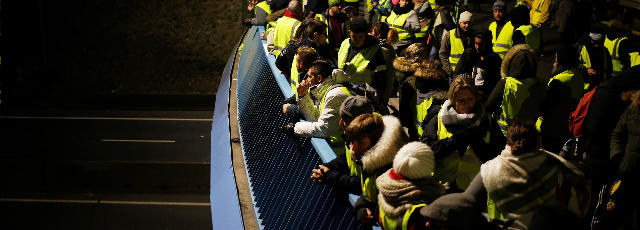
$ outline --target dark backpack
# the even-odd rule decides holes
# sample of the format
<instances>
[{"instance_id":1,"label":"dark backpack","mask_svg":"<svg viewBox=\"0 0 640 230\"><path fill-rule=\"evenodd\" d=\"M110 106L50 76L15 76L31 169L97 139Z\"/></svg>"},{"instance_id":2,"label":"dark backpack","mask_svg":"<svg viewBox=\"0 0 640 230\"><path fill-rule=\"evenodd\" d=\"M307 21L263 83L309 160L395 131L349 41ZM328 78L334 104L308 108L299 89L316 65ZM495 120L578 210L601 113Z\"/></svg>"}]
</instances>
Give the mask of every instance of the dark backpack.
<instances>
[{"instance_id":1,"label":"dark backpack","mask_svg":"<svg viewBox=\"0 0 640 230\"><path fill-rule=\"evenodd\" d=\"M344 82L342 83L333 85L329 90L329 91L335 88L340 87L344 87L348 89L353 95L365 96L371 103L373 107L374 111L382 115L390 115L387 105L384 104L381 98L381 96L376 89L365 83L363 84L352 84L348 82Z\"/></svg>"},{"instance_id":2,"label":"dark backpack","mask_svg":"<svg viewBox=\"0 0 640 230\"><path fill-rule=\"evenodd\" d=\"M569 129L570 133L572 133L574 137L578 138L584 136L585 131L583 125L587 119L589 107L591 100L598 86L587 93L581 98L579 103L575 111L571 113L569 120Z\"/></svg>"}]
</instances>

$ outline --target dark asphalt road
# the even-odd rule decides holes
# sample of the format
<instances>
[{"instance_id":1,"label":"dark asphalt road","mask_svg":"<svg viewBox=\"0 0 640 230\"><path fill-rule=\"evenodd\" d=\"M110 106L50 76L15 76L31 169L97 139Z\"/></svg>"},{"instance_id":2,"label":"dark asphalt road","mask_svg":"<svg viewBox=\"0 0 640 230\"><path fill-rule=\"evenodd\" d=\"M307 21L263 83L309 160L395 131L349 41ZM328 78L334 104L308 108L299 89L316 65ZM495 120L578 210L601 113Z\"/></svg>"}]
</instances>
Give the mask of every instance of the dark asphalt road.
<instances>
[{"instance_id":1,"label":"dark asphalt road","mask_svg":"<svg viewBox=\"0 0 640 230\"><path fill-rule=\"evenodd\" d=\"M0 228L6 229L212 229L209 195L210 167L210 139L213 111L194 111L68 110L20 110L3 113L0 117L0 144L3 148L0 154L0 215L2 219Z\"/></svg>"}]
</instances>

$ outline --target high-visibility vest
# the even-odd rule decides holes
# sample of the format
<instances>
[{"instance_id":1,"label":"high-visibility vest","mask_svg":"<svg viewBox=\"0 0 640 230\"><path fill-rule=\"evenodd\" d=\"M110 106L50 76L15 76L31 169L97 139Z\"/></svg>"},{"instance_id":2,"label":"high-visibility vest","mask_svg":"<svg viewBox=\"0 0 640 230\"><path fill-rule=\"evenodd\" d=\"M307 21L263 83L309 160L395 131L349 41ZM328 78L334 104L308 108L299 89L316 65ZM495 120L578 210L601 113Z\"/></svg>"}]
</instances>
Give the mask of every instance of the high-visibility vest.
<instances>
[{"instance_id":1,"label":"high-visibility vest","mask_svg":"<svg viewBox=\"0 0 640 230\"><path fill-rule=\"evenodd\" d=\"M360 175L360 179L362 191L362 197L364 197L368 202L377 203L378 190L376 184L376 180L378 176L376 172L368 173L367 171L363 170Z\"/></svg>"},{"instance_id":2,"label":"high-visibility vest","mask_svg":"<svg viewBox=\"0 0 640 230\"><path fill-rule=\"evenodd\" d=\"M297 86L299 85L300 81L299 77L299 73L296 67L296 64L298 55L296 53L293 60L295 61L292 64L291 69L290 71L291 75L288 80L292 88L297 100L298 98ZM311 49L317 53L317 52L314 48L310 47L309 48Z\"/></svg>"},{"instance_id":3,"label":"high-visibility vest","mask_svg":"<svg viewBox=\"0 0 640 230\"><path fill-rule=\"evenodd\" d=\"M395 218L390 217L386 215L381 207L379 207L379 213L381 221L380 225L382 229L387 230L408 230L408 222L410 217L415 210L419 208L427 206L426 204L420 204L416 205L413 205L402 214Z\"/></svg>"},{"instance_id":4,"label":"high-visibility vest","mask_svg":"<svg viewBox=\"0 0 640 230\"><path fill-rule=\"evenodd\" d=\"M356 163L352 158L350 151L350 150L345 144L345 156L347 159L347 164L350 170L350 176L355 176L362 173L362 166L357 164Z\"/></svg>"},{"instance_id":5,"label":"high-visibility vest","mask_svg":"<svg viewBox=\"0 0 640 230\"><path fill-rule=\"evenodd\" d=\"M494 201L490 198L489 194L487 192L487 203L486 212L492 220L493 219L505 219L504 215L498 210L496 205Z\"/></svg>"},{"instance_id":6,"label":"high-visibility vest","mask_svg":"<svg viewBox=\"0 0 640 230\"><path fill-rule=\"evenodd\" d=\"M503 135L507 137L507 130L511 122L518 119L537 119L540 105L544 99L546 94L546 86L542 80L542 79L536 77L523 79L517 79L510 77L506 77L505 86L501 107L502 111L497 122L502 131Z\"/></svg>"},{"instance_id":7,"label":"high-visibility vest","mask_svg":"<svg viewBox=\"0 0 640 230\"><path fill-rule=\"evenodd\" d=\"M497 33L497 22L490 23L489 29L492 33L492 37L493 51L498 54L502 59L507 52L512 46L513 42L512 39L514 28L510 20L509 22L505 23L505 24L499 34L495 34Z\"/></svg>"},{"instance_id":8,"label":"high-visibility vest","mask_svg":"<svg viewBox=\"0 0 640 230\"><path fill-rule=\"evenodd\" d=\"M612 77L615 76L621 72L624 66L620 60L619 51L619 45L622 41L627 39L627 37L620 37L614 40L611 40L607 37L606 37L604 45L610 53L612 61Z\"/></svg>"},{"instance_id":9,"label":"high-visibility vest","mask_svg":"<svg viewBox=\"0 0 640 230\"><path fill-rule=\"evenodd\" d=\"M398 15L394 12L391 13L391 14L386 20L390 27L395 28L398 32L398 36L400 40L412 40L416 38L415 34L414 33L409 31L404 28L408 14L409 13Z\"/></svg>"},{"instance_id":10,"label":"high-visibility vest","mask_svg":"<svg viewBox=\"0 0 640 230\"><path fill-rule=\"evenodd\" d=\"M368 64L373 58L375 54L380 48L379 44L375 44L367 48L360 50L351 60L347 60L349 54L350 46L350 39L345 39L342 43L338 55L338 67L346 72L350 77L350 82L357 84L367 83L371 83L374 71L379 71L386 70L386 66L384 65L379 66L373 71L367 68Z\"/></svg>"},{"instance_id":11,"label":"high-visibility vest","mask_svg":"<svg viewBox=\"0 0 640 230\"><path fill-rule=\"evenodd\" d=\"M345 0L345 2L357 2L360 0Z\"/></svg>"},{"instance_id":12,"label":"high-visibility vest","mask_svg":"<svg viewBox=\"0 0 640 230\"><path fill-rule=\"evenodd\" d=\"M569 136L569 119L571 112L575 111L578 104L583 95L584 79L577 67L566 71L565 71L551 78L549 82L550 83L554 80L558 80L560 83L560 98L556 99L560 101L558 105L552 109L546 114L543 115L543 120L540 120L540 130L542 135L554 138L563 138Z\"/></svg>"},{"instance_id":13,"label":"high-visibility vest","mask_svg":"<svg viewBox=\"0 0 640 230\"><path fill-rule=\"evenodd\" d=\"M516 29L517 31L521 31L522 33L525 37L525 43L531 46L535 52L536 56L538 54L540 46L540 37L541 35L539 30L530 24L526 25L523 25Z\"/></svg>"},{"instance_id":14,"label":"high-visibility vest","mask_svg":"<svg viewBox=\"0 0 640 230\"><path fill-rule=\"evenodd\" d=\"M280 52L287 46L290 40L295 34L295 32L299 26L301 22L294 18L286 17L282 17L276 21L276 24L274 38L274 53L276 57L279 56Z\"/></svg>"},{"instance_id":15,"label":"high-visibility vest","mask_svg":"<svg viewBox=\"0 0 640 230\"><path fill-rule=\"evenodd\" d=\"M583 45L581 46L580 47L580 59L581 65L580 63L581 68L588 69L592 67L592 65L590 59L590 55L588 52L587 48ZM601 48L603 49L603 54L605 54L603 58L603 63L604 61L603 68L603 81L609 78L608 73L608 67L609 69L608 63L609 61L606 54L604 52L608 52L605 48ZM585 90L589 89L590 85L590 81L589 83L585 81L584 86L584 90Z\"/></svg>"},{"instance_id":16,"label":"high-visibility vest","mask_svg":"<svg viewBox=\"0 0 640 230\"><path fill-rule=\"evenodd\" d=\"M423 130L422 128L424 120L428 114L429 110L432 106L433 98L434 93L430 93L424 94L416 90L416 104L414 114L416 115L415 117L414 124L416 125L418 133L421 137L423 134Z\"/></svg>"},{"instance_id":17,"label":"high-visibility vest","mask_svg":"<svg viewBox=\"0 0 640 230\"><path fill-rule=\"evenodd\" d=\"M630 53L630 62L631 66L629 67L637 66L635 65L640 65L640 53L638 52L634 52Z\"/></svg>"},{"instance_id":18,"label":"high-visibility vest","mask_svg":"<svg viewBox=\"0 0 640 230\"><path fill-rule=\"evenodd\" d=\"M436 1L437 0L430 0L428 1L432 9L433 10L437 9L436 8L436 4L437 6Z\"/></svg>"},{"instance_id":19,"label":"high-visibility vest","mask_svg":"<svg viewBox=\"0 0 640 230\"><path fill-rule=\"evenodd\" d=\"M549 9L543 9L543 6L546 0L534 0L536 1L532 3L532 7L534 7L534 10L531 11L530 18L530 23L533 24L537 24L539 21L540 23L541 16L544 12L548 12Z\"/></svg>"},{"instance_id":20,"label":"high-visibility vest","mask_svg":"<svg viewBox=\"0 0 640 230\"><path fill-rule=\"evenodd\" d=\"M342 137L343 131L342 129L339 129L328 138L328 141L329 145L337 156L341 153L342 149L345 145L345 141ZM330 87L330 88L325 91L327 92L323 92L322 97L320 109L319 113L322 113L324 108L326 96L328 92L334 88L334 87ZM351 96L352 95L350 91L345 87L335 87L343 91L347 96Z\"/></svg>"},{"instance_id":21,"label":"high-visibility vest","mask_svg":"<svg viewBox=\"0 0 640 230\"><path fill-rule=\"evenodd\" d=\"M455 68L465 49L463 43L461 39L456 37L455 34L457 30L458 29L452 29L454 30L450 30L450 36L451 52L450 50L449 60L452 71L455 71ZM473 38L468 38L471 39Z\"/></svg>"},{"instance_id":22,"label":"high-visibility vest","mask_svg":"<svg viewBox=\"0 0 640 230\"><path fill-rule=\"evenodd\" d=\"M268 1L263 1L255 5L256 8L260 8L264 10L267 14L268 15L270 15L272 12L268 3L266 2ZM267 22L267 24L265 26L265 30L267 30L272 27L275 27L276 23L275 21L270 21L272 22ZM254 12L255 14L255 10L254 8Z\"/></svg>"},{"instance_id":23,"label":"high-visibility vest","mask_svg":"<svg viewBox=\"0 0 640 230\"><path fill-rule=\"evenodd\" d=\"M457 188L462 190L466 190L471 182L479 172L483 162L476 156L473 149L469 144L463 156L461 157L457 150L451 153L443 159L436 161L433 177L439 181L452 183L455 179ZM438 140L440 140L451 137L453 134L446 129L441 119L440 114L437 115L438 123L437 132ZM484 138L485 143L489 143L490 139L490 134L489 130ZM487 117L482 119L488 119Z\"/></svg>"}]
</instances>

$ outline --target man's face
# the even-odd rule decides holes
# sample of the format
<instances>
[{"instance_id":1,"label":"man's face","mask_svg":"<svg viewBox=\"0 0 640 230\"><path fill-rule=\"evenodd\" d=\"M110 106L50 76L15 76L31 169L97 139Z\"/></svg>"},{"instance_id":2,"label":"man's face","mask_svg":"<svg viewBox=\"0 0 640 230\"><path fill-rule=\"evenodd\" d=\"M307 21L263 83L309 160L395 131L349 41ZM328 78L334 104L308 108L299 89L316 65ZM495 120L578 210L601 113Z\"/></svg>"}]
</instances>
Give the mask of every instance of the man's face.
<instances>
[{"instance_id":1,"label":"man's face","mask_svg":"<svg viewBox=\"0 0 640 230\"><path fill-rule=\"evenodd\" d=\"M325 28L323 31L324 32L318 33L319 32L314 33L313 38L313 42L317 44L318 46L326 44L327 35L326 30Z\"/></svg>"},{"instance_id":2,"label":"man's face","mask_svg":"<svg viewBox=\"0 0 640 230\"><path fill-rule=\"evenodd\" d=\"M467 32L470 28L471 24L470 23L472 22L468 21L462 21L464 22L460 22L459 25L461 29L465 32Z\"/></svg>"},{"instance_id":3,"label":"man's face","mask_svg":"<svg viewBox=\"0 0 640 230\"><path fill-rule=\"evenodd\" d=\"M335 5L331 7L330 8L331 13L334 14L340 13L343 7L344 7L342 3Z\"/></svg>"},{"instance_id":4,"label":"man's face","mask_svg":"<svg viewBox=\"0 0 640 230\"><path fill-rule=\"evenodd\" d=\"M602 46L603 44L603 42L602 42L591 40L591 42L594 46L598 48Z\"/></svg>"},{"instance_id":5,"label":"man's face","mask_svg":"<svg viewBox=\"0 0 640 230\"><path fill-rule=\"evenodd\" d=\"M366 137L360 140L355 140L351 141L351 148L353 155L356 160L361 160L364 155L368 149L369 150L372 146L371 145L371 139L368 137Z\"/></svg>"},{"instance_id":6,"label":"man's face","mask_svg":"<svg viewBox=\"0 0 640 230\"><path fill-rule=\"evenodd\" d=\"M500 10L494 10L493 13L494 19L497 21L499 21L503 19L504 17L504 12Z\"/></svg>"},{"instance_id":7,"label":"man's face","mask_svg":"<svg viewBox=\"0 0 640 230\"><path fill-rule=\"evenodd\" d=\"M359 33L355 33L351 31L350 32L350 36L351 40L356 47L359 47L363 45L365 41L367 34L366 32Z\"/></svg>"},{"instance_id":8,"label":"man's face","mask_svg":"<svg viewBox=\"0 0 640 230\"><path fill-rule=\"evenodd\" d=\"M296 63L295 61L296 67L296 68L299 72L305 69L306 69L303 63L303 62L300 61L298 57L296 57Z\"/></svg>"},{"instance_id":9,"label":"man's face","mask_svg":"<svg viewBox=\"0 0 640 230\"><path fill-rule=\"evenodd\" d=\"M475 40L475 47L476 51L480 54L484 52L486 47L485 44L484 39L481 39L476 37Z\"/></svg>"},{"instance_id":10,"label":"man's face","mask_svg":"<svg viewBox=\"0 0 640 230\"><path fill-rule=\"evenodd\" d=\"M322 80L323 79L320 75L316 75L312 73L311 68L307 73L307 75L306 82L311 86L319 84Z\"/></svg>"},{"instance_id":11,"label":"man's face","mask_svg":"<svg viewBox=\"0 0 640 230\"><path fill-rule=\"evenodd\" d=\"M346 116L342 116L340 121L339 124L343 130L346 130L346 128L353 120L353 118Z\"/></svg>"}]
</instances>

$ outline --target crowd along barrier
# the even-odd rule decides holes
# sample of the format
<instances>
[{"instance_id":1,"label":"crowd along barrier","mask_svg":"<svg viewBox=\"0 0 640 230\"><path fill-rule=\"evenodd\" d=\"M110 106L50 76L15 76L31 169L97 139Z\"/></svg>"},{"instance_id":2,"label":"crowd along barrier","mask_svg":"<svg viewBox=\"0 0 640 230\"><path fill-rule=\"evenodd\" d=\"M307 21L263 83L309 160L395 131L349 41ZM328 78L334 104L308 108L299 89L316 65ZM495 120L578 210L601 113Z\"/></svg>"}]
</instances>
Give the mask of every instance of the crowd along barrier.
<instances>
[{"instance_id":1,"label":"crowd along barrier","mask_svg":"<svg viewBox=\"0 0 640 230\"><path fill-rule=\"evenodd\" d=\"M237 74L237 86L238 122L241 147L257 225L261 229L367 229L359 224L352 214L352 205L357 197L323 186L316 185L310 178L311 170L323 163L334 159L335 155L325 140L317 138L296 138L303 151L299 152L292 137L283 134L280 128L293 120L284 116L281 109L283 100L294 94L286 79L275 66L275 57L266 52L266 41L260 39L260 33L265 31L263 27L252 27L246 34L239 56ZM230 220L237 222L235 215L237 207L228 211L225 206L214 207L214 193L236 194L234 202L238 205L237 188L232 188L233 192L214 188L214 169L214 156L214 152L221 152L220 147L229 148L229 133L213 138L217 128L229 131L229 127L216 127L216 117L214 113L214 130L212 130L212 203L213 225L215 230L220 222L227 221L224 216L235 216ZM229 89L228 78L232 75L226 71L219 88L216 104L216 114L221 105L226 109L227 114L221 113L228 120L228 94L221 96ZM230 160L225 157L225 169L216 169L217 173L233 171ZM217 143L226 136L227 145ZM216 218L216 213L232 212Z\"/></svg>"}]
</instances>

